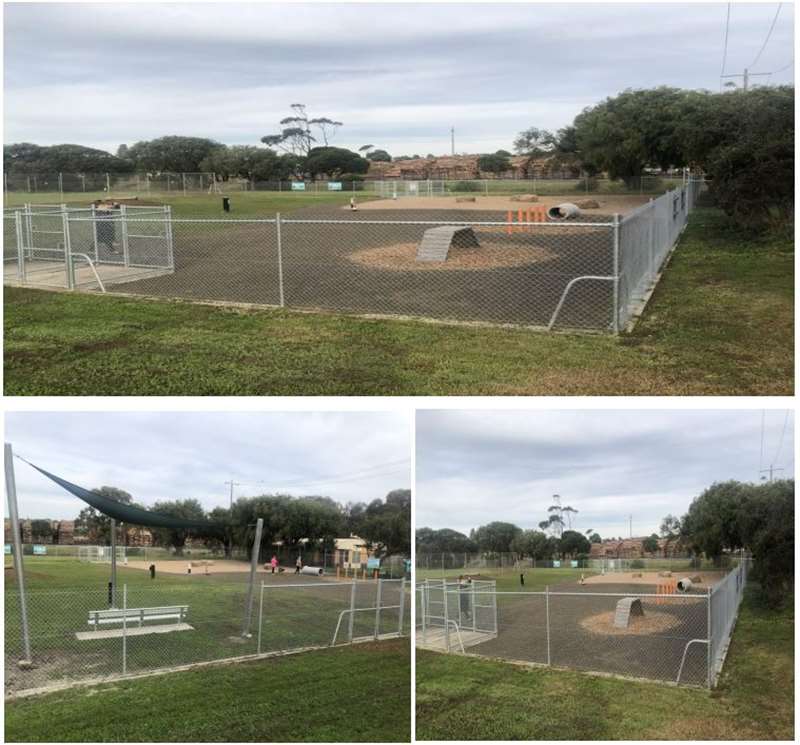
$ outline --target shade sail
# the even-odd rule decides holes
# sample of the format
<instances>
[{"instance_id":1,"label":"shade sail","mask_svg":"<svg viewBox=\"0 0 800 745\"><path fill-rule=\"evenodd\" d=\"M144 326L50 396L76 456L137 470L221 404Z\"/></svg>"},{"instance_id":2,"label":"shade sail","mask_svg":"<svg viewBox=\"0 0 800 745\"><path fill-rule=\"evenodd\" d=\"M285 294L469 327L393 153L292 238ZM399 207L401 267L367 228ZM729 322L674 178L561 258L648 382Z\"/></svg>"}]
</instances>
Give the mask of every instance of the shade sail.
<instances>
[{"instance_id":1,"label":"shade sail","mask_svg":"<svg viewBox=\"0 0 800 745\"><path fill-rule=\"evenodd\" d=\"M206 521L191 520L158 513L135 506L123 504L109 498L93 492L63 479L25 460L32 467L73 495L84 501L107 516L121 522L149 527L159 528L191 530L198 533L209 534L221 534L223 530L222 524Z\"/></svg>"}]
</instances>

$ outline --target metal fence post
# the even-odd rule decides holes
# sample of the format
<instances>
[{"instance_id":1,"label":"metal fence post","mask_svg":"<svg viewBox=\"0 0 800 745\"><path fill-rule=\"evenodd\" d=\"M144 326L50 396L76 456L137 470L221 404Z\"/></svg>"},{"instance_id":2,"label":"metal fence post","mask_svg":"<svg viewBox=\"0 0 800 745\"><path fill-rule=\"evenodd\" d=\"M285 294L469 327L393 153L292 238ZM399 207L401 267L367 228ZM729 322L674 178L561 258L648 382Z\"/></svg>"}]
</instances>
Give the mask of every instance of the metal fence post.
<instances>
[{"instance_id":1,"label":"metal fence post","mask_svg":"<svg viewBox=\"0 0 800 745\"><path fill-rule=\"evenodd\" d=\"M356 601L356 581L351 582L351 589L350 608L348 630L348 643L352 644L353 640L354 617Z\"/></svg>"},{"instance_id":2,"label":"metal fence post","mask_svg":"<svg viewBox=\"0 0 800 745\"><path fill-rule=\"evenodd\" d=\"M12 535L13 556L17 588L18 589L24 659L20 661L20 666L27 667L31 665L31 653L23 563L22 545L18 512L17 497L13 459L13 451L11 443L5 443L4 450L4 460L6 493L9 512L9 518Z\"/></svg>"},{"instance_id":3,"label":"metal fence post","mask_svg":"<svg viewBox=\"0 0 800 745\"><path fill-rule=\"evenodd\" d=\"M708 642L707 647L707 683L710 690L713 686L713 673L712 669L713 661L713 643L712 620L712 611L711 606L712 600L711 587L707 588L707 638Z\"/></svg>"},{"instance_id":4,"label":"metal fence post","mask_svg":"<svg viewBox=\"0 0 800 745\"><path fill-rule=\"evenodd\" d=\"M261 655L262 649L262 629L263 609L264 587L264 583L262 582L260 589L259 609L258 620L257 645L257 653Z\"/></svg>"},{"instance_id":5,"label":"metal fence post","mask_svg":"<svg viewBox=\"0 0 800 745\"><path fill-rule=\"evenodd\" d=\"M173 234L173 230L171 210L171 206L164 206L165 218L166 236L167 242L168 260L169 268L174 270L174 257Z\"/></svg>"},{"instance_id":6,"label":"metal fence post","mask_svg":"<svg viewBox=\"0 0 800 745\"><path fill-rule=\"evenodd\" d=\"M284 286L282 251L282 229L281 214L276 212L277 255L278 267L279 295L279 303L280 307L285 307Z\"/></svg>"},{"instance_id":7,"label":"metal fence post","mask_svg":"<svg viewBox=\"0 0 800 745\"><path fill-rule=\"evenodd\" d=\"M546 586L545 590L546 610L546 633L547 655L547 665L551 666L551 653L550 630L550 614L549 591L549 586Z\"/></svg>"},{"instance_id":8,"label":"metal fence post","mask_svg":"<svg viewBox=\"0 0 800 745\"><path fill-rule=\"evenodd\" d=\"M398 628L398 634L402 635L403 631L403 627L405 608L406 580L405 576L401 580L401 588L400 601Z\"/></svg>"},{"instance_id":9,"label":"metal fence post","mask_svg":"<svg viewBox=\"0 0 800 745\"><path fill-rule=\"evenodd\" d=\"M613 220L613 301L614 305L613 312L613 330L615 334L619 333L619 292L620 278L619 274L620 270L619 254L620 246L620 215L615 212Z\"/></svg>"},{"instance_id":10,"label":"metal fence post","mask_svg":"<svg viewBox=\"0 0 800 745\"><path fill-rule=\"evenodd\" d=\"M24 236L22 224L22 216L19 210L14 212L15 218L15 228L17 244L17 275L19 283L24 283L25 279L24 243Z\"/></svg>"},{"instance_id":11,"label":"metal fence post","mask_svg":"<svg viewBox=\"0 0 800 745\"><path fill-rule=\"evenodd\" d=\"M123 255L123 259L125 267L129 267L130 263L129 243L128 234L128 225L127 221L128 215L127 210L127 206L123 204L120 206L121 228L121 236Z\"/></svg>"},{"instance_id":12,"label":"metal fence post","mask_svg":"<svg viewBox=\"0 0 800 745\"><path fill-rule=\"evenodd\" d=\"M376 605L375 618L374 639L378 639L379 636L380 624L381 597L382 593L382 584L383 580L378 579L377 585L376 600L375 607Z\"/></svg>"},{"instance_id":13,"label":"metal fence post","mask_svg":"<svg viewBox=\"0 0 800 745\"><path fill-rule=\"evenodd\" d=\"M99 247L98 243L97 228L96 207L93 203L91 206L92 228L93 245L94 249L95 261L99 261Z\"/></svg>"},{"instance_id":14,"label":"metal fence post","mask_svg":"<svg viewBox=\"0 0 800 745\"><path fill-rule=\"evenodd\" d=\"M122 674L125 675L127 671L127 591L127 582L123 586L123 623L122 646Z\"/></svg>"},{"instance_id":15,"label":"metal fence post","mask_svg":"<svg viewBox=\"0 0 800 745\"><path fill-rule=\"evenodd\" d=\"M106 191L109 196L111 191L110 184L110 177L108 173L105 174L106 180Z\"/></svg>"},{"instance_id":16,"label":"metal fence post","mask_svg":"<svg viewBox=\"0 0 800 745\"><path fill-rule=\"evenodd\" d=\"M443 615L444 621L445 643L445 649L448 654L451 650L449 630L449 616L446 580L444 577L442 581L443 603Z\"/></svg>"},{"instance_id":17,"label":"metal fence post","mask_svg":"<svg viewBox=\"0 0 800 745\"><path fill-rule=\"evenodd\" d=\"M69 221L68 213L65 207L62 212L62 226L64 238L64 250L67 288L73 290L75 285L74 266L71 257L71 247Z\"/></svg>"},{"instance_id":18,"label":"metal fence post","mask_svg":"<svg viewBox=\"0 0 800 745\"><path fill-rule=\"evenodd\" d=\"M648 200L650 204L649 211L648 229L649 233L648 237L649 253L649 262L651 281L655 276L656 271L655 262L655 231L654 227L655 221L655 204L653 199Z\"/></svg>"}]
</instances>

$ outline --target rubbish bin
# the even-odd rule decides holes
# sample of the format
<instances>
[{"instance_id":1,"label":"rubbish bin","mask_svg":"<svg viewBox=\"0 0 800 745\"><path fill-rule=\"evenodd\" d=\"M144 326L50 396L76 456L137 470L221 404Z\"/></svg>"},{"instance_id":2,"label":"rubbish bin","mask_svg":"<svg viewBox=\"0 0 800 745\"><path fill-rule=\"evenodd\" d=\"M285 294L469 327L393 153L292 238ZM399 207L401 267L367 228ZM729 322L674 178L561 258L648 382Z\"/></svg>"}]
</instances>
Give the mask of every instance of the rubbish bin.
<instances>
[{"instance_id":1,"label":"rubbish bin","mask_svg":"<svg viewBox=\"0 0 800 745\"><path fill-rule=\"evenodd\" d=\"M223 211L227 213L228 212L230 212L230 198L228 197L222 197L222 203Z\"/></svg>"}]
</instances>

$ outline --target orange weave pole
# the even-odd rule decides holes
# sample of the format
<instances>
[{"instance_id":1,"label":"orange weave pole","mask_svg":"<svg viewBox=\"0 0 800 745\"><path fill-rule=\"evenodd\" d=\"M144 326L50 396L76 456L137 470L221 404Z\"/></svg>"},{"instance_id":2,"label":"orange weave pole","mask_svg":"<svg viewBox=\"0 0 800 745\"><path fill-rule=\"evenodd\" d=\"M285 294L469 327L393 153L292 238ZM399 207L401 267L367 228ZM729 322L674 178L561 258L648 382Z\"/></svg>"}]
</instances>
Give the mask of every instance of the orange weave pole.
<instances>
[{"instance_id":1,"label":"orange weave pole","mask_svg":"<svg viewBox=\"0 0 800 745\"><path fill-rule=\"evenodd\" d=\"M513 231L513 214L512 210L508 210L507 219L508 226L506 231L508 235L511 235Z\"/></svg>"}]
</instances>

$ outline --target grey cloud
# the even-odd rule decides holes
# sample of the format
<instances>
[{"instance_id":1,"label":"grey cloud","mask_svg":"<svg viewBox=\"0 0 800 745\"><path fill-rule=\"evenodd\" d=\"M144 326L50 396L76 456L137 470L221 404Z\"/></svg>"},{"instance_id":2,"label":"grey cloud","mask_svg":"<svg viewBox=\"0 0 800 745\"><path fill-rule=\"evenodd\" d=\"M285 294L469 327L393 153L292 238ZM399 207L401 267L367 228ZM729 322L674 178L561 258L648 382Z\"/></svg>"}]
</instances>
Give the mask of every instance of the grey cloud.
<instances>
[{"instance_id":1,"label":"grey cloud","mask_svg":"<svg viewBox=\"0 0 800 745\"><path fill-rule=\"evenodd\" d=\"M718 88L725 7L719 4L493 4L401 5L227 4L98 4L5 4L6 140L79 141L107 148L157 133L206 134L227 142L255 143L285 115L289 103L299 100L346 122L338 144L353 146L378 141L396 151L445 151L449 126L456 125L459 150L507 148L516 132L532 124L552 128L566 125L581 109L625 88L666 84L696 88ZM749 63L762 43L773 11L762 4L734 5L728 67L735 72ZM763 58L764 69L775 69L792 59L792 6L786 6ZM399 109L410 113L414 125L399 124L392 114ZM792 70L775 77L774 83L792 80ZM117 106L120 91L131 100L128 106ZM375 114L365 127L363 108Z\"/></svg>"},{"instance_id":2,"label":"grey cloud","mask_svg":"<svg viewBox=\"0 0 800 745\"><path fill-rule=\"evenodd\" d=\"M553 493L561 494L565 502L579 509L578 526L584 530L593 528L608 536L628 534L628 515L632 514L635 533L657 532L660 519L668 513L683 514L693 498L714 481L730 479L757 481L759 467L765 467L775 458L784 420L784 411L766 412L764 457L760 453L761 411L642 411L458 412L422 411L417 415L416 508L417 526L449 527L464 531L492 520L508 520L525 527L533 527L545 517ZM776 465L784 467L779 476L793 476L793 419L791 415Z\"/></svg>"},{"instance_id":3,"label":"grey cloud","mask_svg":"<svg viewBox=\"0 0 800 745\"><path fill-rule=\"evenodd\" d=\"M296 494L323 494L342 502L380 499L392 488L410 488L410 418L404 414L376 413L101 413L9 413L6 418L6 440L11 441L17 454L48 470L89 489L107 484L128 490L142 504L149 505L158 499L197 497L207 509L227 504L228 487L223 483L231 478L244 484L235 491L239 497L278 490ZM82 505L19 460L16 467L20 514L27 517L74 518Z\"/></svg>"}]
</instances>

